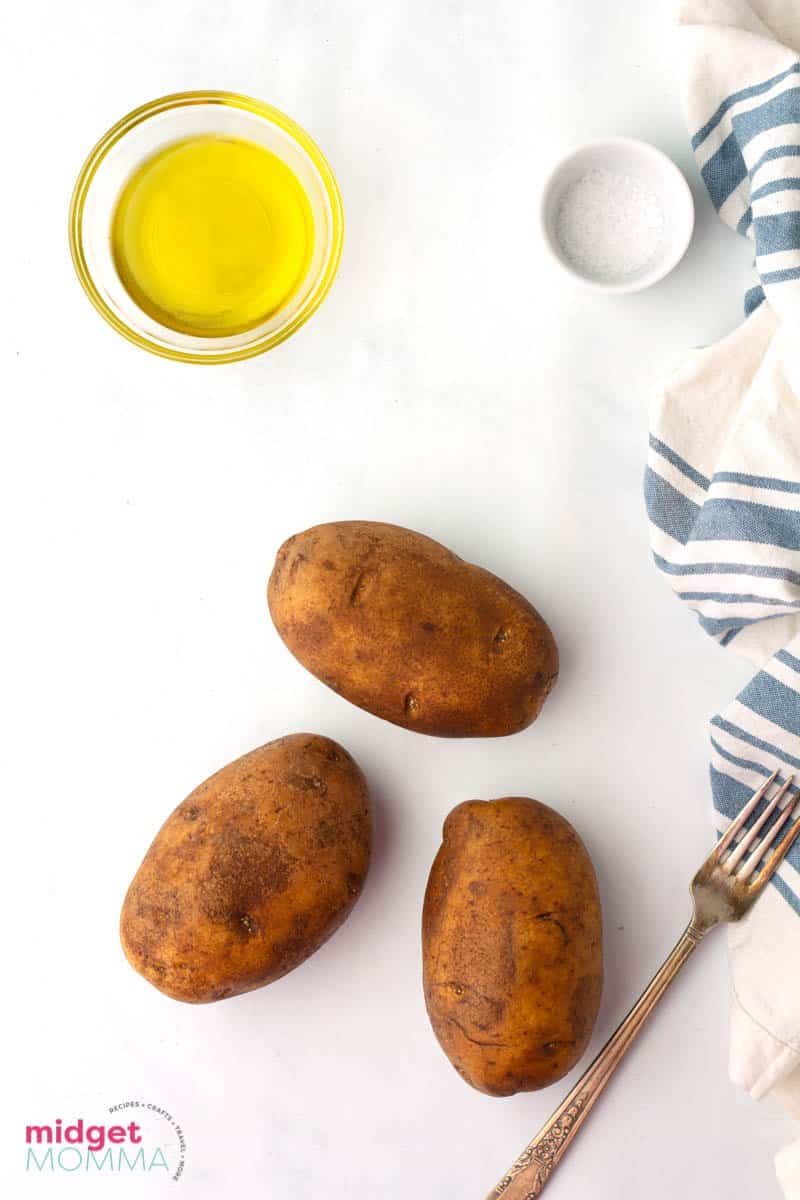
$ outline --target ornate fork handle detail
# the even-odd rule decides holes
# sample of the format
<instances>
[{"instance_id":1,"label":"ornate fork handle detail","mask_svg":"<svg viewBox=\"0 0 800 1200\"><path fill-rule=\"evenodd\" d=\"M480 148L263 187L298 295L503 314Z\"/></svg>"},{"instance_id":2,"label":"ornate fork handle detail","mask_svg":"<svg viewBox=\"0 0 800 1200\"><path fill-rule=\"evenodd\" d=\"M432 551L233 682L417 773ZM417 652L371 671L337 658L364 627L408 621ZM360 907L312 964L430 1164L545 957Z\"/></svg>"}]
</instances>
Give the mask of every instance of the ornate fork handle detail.
<instances>
[{"instance_id":1,"label":"ornate fork handle detail","mask_svg":"<svg viewBox=\"0 0 800 1200\"><path fill-rule=\"evenodd\" d=\"M565 1144L585 1103L585 1096L569 1106L566 1112L554 1119L517 1159L509 1173L497 1186L492 1196L502 1196L514 1181L524 1173L526 1174L526 1186L532 1186L532 1190L527 1193L525 1200L530 1200L540 1195L545 1183L558 1161L562 1147L566 1148Z\"/></svg>"},{"instance_id":2,"label":"ornate fork handle detail","mask_svg":"<svg viewBox=\"0 0 800 1200\"><path fill-rule=\"evenodd\" d=\"M699 929L690 923L673 950L628 1014L581 1078L557 1110L489 1195L488 1200L536 1200L619 1063L649 1015L707 930Z\"/></svg>"}]
</instances>

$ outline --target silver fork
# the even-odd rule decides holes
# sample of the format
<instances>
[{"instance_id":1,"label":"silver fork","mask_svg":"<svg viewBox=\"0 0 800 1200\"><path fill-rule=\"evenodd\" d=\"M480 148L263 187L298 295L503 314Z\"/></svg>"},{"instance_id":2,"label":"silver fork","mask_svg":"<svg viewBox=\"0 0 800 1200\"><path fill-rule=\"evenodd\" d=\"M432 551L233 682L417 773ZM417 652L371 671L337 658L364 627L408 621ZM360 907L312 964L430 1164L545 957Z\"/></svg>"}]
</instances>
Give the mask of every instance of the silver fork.
<instances>
[{"instance_id":1,"label":"silver fork","mask_svg":"<svg viewBox=\"0 0 800 1200\"><path fill-rule=\"evenodd\" d=\"M573 1089L486 1199L491 1200L536 1200L621 1060L667 988L704 936L719 924L741 920L760 895L800 832L800 819L795 820L756 875L752 877L795 808L800 795L788 800L760 840L756 839L794 782L790 775L737 842L737 837L780 774L776 770L751 798L706 859L692 880L693 916L676 945L643 993Z\"/></svg>"}]
</instances>

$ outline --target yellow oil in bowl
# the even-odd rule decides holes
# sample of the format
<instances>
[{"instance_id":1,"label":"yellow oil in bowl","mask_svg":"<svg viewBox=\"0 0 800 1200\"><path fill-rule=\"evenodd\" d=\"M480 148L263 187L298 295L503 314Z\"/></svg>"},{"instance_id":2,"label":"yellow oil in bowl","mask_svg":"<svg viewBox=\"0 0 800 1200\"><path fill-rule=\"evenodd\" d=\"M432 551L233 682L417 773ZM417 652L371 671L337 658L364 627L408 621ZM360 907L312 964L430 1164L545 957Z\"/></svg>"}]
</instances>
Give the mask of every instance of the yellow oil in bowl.
<instances>
[{"instance_id":1,"label":"yellow oil in bowl","mask_svg":"<svg viewBox=\"0 0 800 1200\"><path fill-rule=\"evenodd\" d=\"M203 134L167 145L142 163L123 186L112 217L111 236L113 261L122 283L136 304L151 318L170 329L193 336L221 338L251 331L285 306L304 281L314 246L314 221L308 197L295 173L274 153L253 141Z\"/></svg>"}]
</instances>

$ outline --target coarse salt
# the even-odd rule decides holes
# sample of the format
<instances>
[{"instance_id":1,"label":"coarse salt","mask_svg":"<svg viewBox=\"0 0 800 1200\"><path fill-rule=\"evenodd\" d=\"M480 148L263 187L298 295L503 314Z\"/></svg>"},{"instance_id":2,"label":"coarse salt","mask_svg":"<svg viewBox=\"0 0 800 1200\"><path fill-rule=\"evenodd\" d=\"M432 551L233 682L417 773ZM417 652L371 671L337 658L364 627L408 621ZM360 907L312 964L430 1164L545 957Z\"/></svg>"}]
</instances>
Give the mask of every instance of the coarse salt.
<instances>
[{"instance_id":1,"label":"coarse salt","mask_svg":"<svg viewBox=\"0 0 800 1200\"><path fill-rule=\"evenodd\" d=\"M656 194L638 177L594 168L569 185L562 196L557 210L556 235L564 255L580 273L602 282L621 282L636 274L655 257L663 240L665 225L663 209Z\"/></svg>"}]
</instances>

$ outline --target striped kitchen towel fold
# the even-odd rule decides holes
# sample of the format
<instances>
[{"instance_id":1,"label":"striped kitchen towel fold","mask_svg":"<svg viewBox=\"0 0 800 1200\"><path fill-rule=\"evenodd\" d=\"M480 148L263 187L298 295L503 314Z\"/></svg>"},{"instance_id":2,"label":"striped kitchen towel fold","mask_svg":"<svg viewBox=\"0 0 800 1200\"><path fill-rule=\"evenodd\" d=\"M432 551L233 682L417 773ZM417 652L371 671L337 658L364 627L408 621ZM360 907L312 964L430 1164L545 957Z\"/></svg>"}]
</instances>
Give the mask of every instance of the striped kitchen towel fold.
<instances>
[{"instance_id":1,"label":"striped kitchen towel fold","mask_svg":"<svg viewBox=\"0 0 800 1200\"><path fill-rule=\"evenodd\" d=\"M711 779L717 828L723 830L761 780L775 769L800 781L800 56L800 2L790 0L682 0L678 15L686 69L685 107L697 160L714 204L725 221L754 242L759 282L747 293L745 324L719 344L697 352L660 398L653 423L645 485L654 557L678 596L696 614L703 629L722 646L746 655L759 671L734 702L711 721ZM800 1117L800 842L796 844L767 893L748 918L729 932L733 984L731 1077L756 1098L773 1090ZM778 1156L778 1173L787 1196L800 1200L800 1142Z\"/></svg>"}]
</instances>

